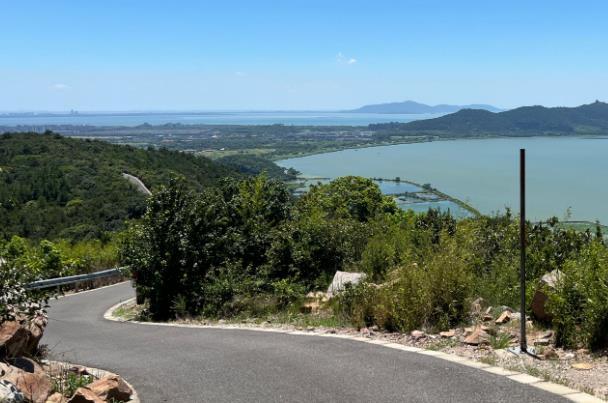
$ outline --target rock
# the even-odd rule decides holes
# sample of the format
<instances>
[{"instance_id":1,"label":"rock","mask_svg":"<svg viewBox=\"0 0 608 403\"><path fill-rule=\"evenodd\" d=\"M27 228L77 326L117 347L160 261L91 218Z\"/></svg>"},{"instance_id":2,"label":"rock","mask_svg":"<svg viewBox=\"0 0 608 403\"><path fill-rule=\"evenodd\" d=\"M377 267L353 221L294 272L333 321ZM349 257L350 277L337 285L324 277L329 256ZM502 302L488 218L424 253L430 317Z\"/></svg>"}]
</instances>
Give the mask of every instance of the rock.
<instances>
[{"instance_id":1,"label":"rock","mask_svg":"<svg viewBox=\"0 0 608 403\"><path fill-rule=\"evenodd\" d=\"M67 400L61 393L57 392L53 394L47 399L46 403L65 403L68 401Z\"/></svg>"},{"instance_id":2,"label":"rock","mask_svg":"<svg viewBox=\"0 0 608 403\"><path fill-rule=\"evenodd\" d=\"M122 378L117 375L107 375L100 379L95 381L86 387L92 391L100 398L105 401L129 401L132 393L131 389Z\"/></svg>"},{"instance_id":3,"label":"rock","mask_svg":"<svg viewBox=\"0 0 608 403\"><path fill-rule=\"evenodd\" d=\"M482 319L484 322L488 322L493 320L493 316L488 314L484 314L482 318Z\"/></svg>"},{"instance_id":4,"label":"rock","mask_svg":"<svg viewBox=\"0 0 608 403\"><path fill-rule=\"evenodd\" d=\"M415 340L418 340L426 337L426 335L423 331L417 330L415 330L410 333L411 337Z\"/></svg>"},{"instance_id":5,"label":"rock","mask_svg":"<svg viewBox=\"0 0 608 403\"><path fill-rule=\"evenodd\" d=\"M28 337L26 348L26 352L31 355L35 355L38 350L38 346L48 322L48 318L44 315L40 314L35 317L25 325L25 329L29 332Z\"/></svg>"},{"instance_id":6,"label":"rock","mask_svg":"<svg viewBox=\"0 0 608 403\"><path fill-rule=\"evenodd\" d=\"M15 357L23 354L26 350L28 343L28 332L18 321L6 321L0 325L0 357Z\"/></svg>"},{"instance_id":7,"label":"rock","mask_svg":"<svg viewBox=\"0 0 608 403\"><path fill-rule=\"evenodd\" d=\"M42 368L32 360L25 358L18 358L10 362L12 365L3 364L0 371L4 372L3 378L16 386L24 396L27 401L34 403L45 403L52 391L52 385L50 380Z\"/></svg>"},{"instance_id":8,"label":"rock","mask_svg":"<svg viewBox=\"0 0 608 403\"><path fill-rule=\"evenodd\" d=\"M69 399L67 403L106 403L92 391L85 387L79 387L75 392L73 396Z\"/></svg>"},{"instance_id":9,"label":"rock","mask_svg":"<svg viewBox=\"0 0 608 403\"><path fill-rule=\"evenodd\" d=\"M559 357L555 349L551 347L548 347L543 350L542 354L540 354L541 359L547 360L551 360L558 359Z\"/></svg>"},{"instance_id":10,"label":"rock","mask_svg":"<svg viewBox=\"0 0 608 403\"><path fill-rule=\"evenodd\" d=\"M582 362L578 363L572 364L572 368L579 370L590 370L594 368L594 365L590 363L585 362Z\"/></svg>"},{"instance_id":11,"label":"rock","mask_svg":"<svg viewBox=\"0 0 608 403\"><path fill-rule=\"evenodd\" d=\"M496 319L495 323L498 324L503 324L508 322L511 320L511 316L512 314L510 311L506 310L501 313L501 315Z\"/></svg>"},{"instance_id":12,"label":"rock","mask_svg":"<svg viewBox=\"0 0 608 403\"><path fill-rule=\"evenodd\" d=\"M0 382L0 402L7 403L24 403L25 399L24 395L20 392L14 384L8 380L2 379Z\"/></svg>"},{"instance_id":13,"label":"rock","mask_svg":"<svg viewBox=\"0 0 608 403\"><path fill-rule=\"evenodd\" d=\"M488 335L482 328L478 327L479 328L475 328L471 334L464 338L464 343L471 345L476 345L487 344L489 341L489 337Z\"/></svg>"},{"instance_id":14,"label":"rock","mask_svg":"<svg viewBox=\"0 0 608 403\"><path fill-rule=\"evenodd\" d=\"M554 289L562 276L562 274L559 270L555 270L542 276L540 281L540 285L534 294L531 306L532 311L537 319L544 321L551 321L552 317L546 310L546 303L548 299L547 292L546 294L547 289Z\"/></svg>"},{"instance_id":15,"label":"rock","mask_svg":"<svg viewBox=\"0 0 608 403\"><path fill-rule=\"evenodd\" d=\"M455 333L455 329L451 329L448 331L444 331L439 333L440 337L445 338L450 338L455 337L456 331Z\"/></svg>"},{"instance_id":16,"label":"rock","mask_svg":"<svg viewBox=\"0 0 608 403\"><path fill-rule=\"evenodd\" d=\"M32 356L36 354L38 348L38 344L42 336L47 323L47 318L43 315L37 315L34 319L27 321L20 321L16 320L10 321L6 321L0 325L0 358L5 357Z\"/></svg>"},{"instance_id":17,"label":"rock","mask_svg":"<svg viewBox=\"0 0 608 403\"><path fill-rule=\"evenodd\" d=\"M359 283L367 277L365 273L346 272L340 271L336 271L332 281L328 288L327 292L327 296L330 298L334 296L344 289L347 284L355 285Z\"/></svg>"}]
</instances>

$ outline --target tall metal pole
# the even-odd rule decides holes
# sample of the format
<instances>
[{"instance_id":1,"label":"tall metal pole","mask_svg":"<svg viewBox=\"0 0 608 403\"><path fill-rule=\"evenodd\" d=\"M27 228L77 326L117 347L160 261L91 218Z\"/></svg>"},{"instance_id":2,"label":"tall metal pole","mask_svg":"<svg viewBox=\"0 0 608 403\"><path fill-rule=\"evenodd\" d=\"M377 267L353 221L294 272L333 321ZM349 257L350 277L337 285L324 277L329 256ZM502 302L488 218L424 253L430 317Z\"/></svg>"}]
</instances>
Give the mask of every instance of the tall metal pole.
<instances>
[{"instance_id":1,"label":"tall metal pole","mask_svg":"<svg viewBox=\"0 0 608 403\"><path fill-rule=\"evenodd\" d=\"M520 310L521 314L520 319L520 351L523 353L527 352L526 327L526 280L525 276L526 272L525 268L526 262L526 201L525 197L526 185L525 181L526 177L525 168L525 149L520 149L520 289L521 305Z\"/></svg>"}]
</instances>

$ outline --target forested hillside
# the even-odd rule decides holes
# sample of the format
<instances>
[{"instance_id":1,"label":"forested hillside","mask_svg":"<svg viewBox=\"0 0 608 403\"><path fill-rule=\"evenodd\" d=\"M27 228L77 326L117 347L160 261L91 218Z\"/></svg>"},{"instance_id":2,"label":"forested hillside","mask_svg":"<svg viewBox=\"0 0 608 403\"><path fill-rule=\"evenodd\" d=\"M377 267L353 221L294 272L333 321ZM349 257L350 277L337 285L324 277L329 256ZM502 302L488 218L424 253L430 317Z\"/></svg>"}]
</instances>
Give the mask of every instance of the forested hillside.
<instances>
[{"instance_id":1,"label":"forested hillside","mask_svg":"<svg viewBox=\"0 0 608 403\"><path fill-rule=\"evenodd\" d=\"M452 114L433 119L415 121L408 123L394 123L370 125L370 129L380 132L392 132L456 136L487 135L531 135L554 134L558 135L579 134L605 134L608 130L608 104L598 101L594 103L572 108L561 107L551 108L540 106L523 107L503 112L497 113L476 109L464 109Z\"/></svg>"},{"instance_id":2,"label":"forested hillside","mask_svg":"<svg viewBox=\"0 0 608 403\"><path fill-rule=\"evenodd\" d=\"M220 178L233 175L235 171L224 165L217 164L207 159L175 151L149 149L145 150L127 146L114 145L99 141L68 138L52 133L39 134L29 133L7 133L0 136L0 240L15 235L36 239L57 237L73 239L101 238L105 232L122 229L125 219L140 217L145 209L145 197L122 177L122 173L129 173L141 179L152 191L175 175L183 176L189 186L198 190L218 182Z\"/></svg>"}]
</instances>

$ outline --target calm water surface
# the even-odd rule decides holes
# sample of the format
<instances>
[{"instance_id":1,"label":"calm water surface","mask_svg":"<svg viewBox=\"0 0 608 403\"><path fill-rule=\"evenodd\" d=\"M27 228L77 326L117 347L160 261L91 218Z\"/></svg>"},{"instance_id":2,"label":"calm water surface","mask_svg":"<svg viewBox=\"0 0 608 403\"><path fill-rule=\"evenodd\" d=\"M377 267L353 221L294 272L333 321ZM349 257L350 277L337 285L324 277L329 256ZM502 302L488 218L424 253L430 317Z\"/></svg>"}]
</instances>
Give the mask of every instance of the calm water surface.
<instances>
[{"instance_id":1,"label":"calm water surface","mask_svg":"<svg viewBox=\"0 0 608 403\"><path fill-rule=\"evenodd\" d=\"M527 148L528 199L527 212L530 219L539 220L554 216L564 219L570 208L572 220L599 220L603 223L608 223L608 138L534 138L519 138L441 141L427 143L409 144L349 150L279 161L280 165L294 168L307 175L333 178L346 175L392 178L397 176L420 183L430 183L439 190L470 203L484 213L504 211L505 207L510 207L518 213L519 148Z\"/></svg>"}]
</instances>

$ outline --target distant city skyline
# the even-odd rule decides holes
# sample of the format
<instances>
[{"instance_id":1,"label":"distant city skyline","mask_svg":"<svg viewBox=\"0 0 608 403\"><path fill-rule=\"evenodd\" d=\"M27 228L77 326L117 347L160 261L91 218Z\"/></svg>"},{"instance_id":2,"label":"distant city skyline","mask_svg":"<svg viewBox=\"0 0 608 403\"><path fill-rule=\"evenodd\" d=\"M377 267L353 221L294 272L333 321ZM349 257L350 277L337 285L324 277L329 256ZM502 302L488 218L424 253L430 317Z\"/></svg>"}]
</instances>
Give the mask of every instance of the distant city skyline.
<instances>
[{"instance_id":1,"label":"distant city skyline","mask_svg":"<svg viewBox=\"0 0 608 403\"><path fill-rule=\"evenodd\" d=\"M230 110L344 110L371 104L411 100L427 104L490 104L502 109L527 105L574 106L604 99L608 91L608 54L604 49L608 33L608 3L604 1L513 1L504 3L481 1L320 2L212 2L182 1L169 3L144 1L121 2L113 0L102 2L55 1L7 2L3 6L3 34L0 38L0 111L207 111Z\"/></svg>"}]
</instances>

